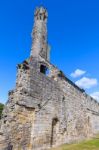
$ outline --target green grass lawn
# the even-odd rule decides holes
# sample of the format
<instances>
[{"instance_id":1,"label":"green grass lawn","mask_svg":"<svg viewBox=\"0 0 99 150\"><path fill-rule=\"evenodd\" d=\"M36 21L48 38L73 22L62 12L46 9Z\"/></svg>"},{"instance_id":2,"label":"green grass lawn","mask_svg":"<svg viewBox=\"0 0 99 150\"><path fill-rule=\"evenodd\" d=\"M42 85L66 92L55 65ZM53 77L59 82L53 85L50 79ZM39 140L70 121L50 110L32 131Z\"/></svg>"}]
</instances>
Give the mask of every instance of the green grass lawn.
<instances>
[{"instance_id":1,"label":"green grass lawn","mask_svg":"<svg viewBox=\"0 0 99 150\"><path fill-rule=\"evenodd\" d=\"M96 138L95 138L91 140L85 141L78 144L64 145L58 148L54 149L51 150L99 150L99 137L98 137Z\"/></svg>"}]
</instances>

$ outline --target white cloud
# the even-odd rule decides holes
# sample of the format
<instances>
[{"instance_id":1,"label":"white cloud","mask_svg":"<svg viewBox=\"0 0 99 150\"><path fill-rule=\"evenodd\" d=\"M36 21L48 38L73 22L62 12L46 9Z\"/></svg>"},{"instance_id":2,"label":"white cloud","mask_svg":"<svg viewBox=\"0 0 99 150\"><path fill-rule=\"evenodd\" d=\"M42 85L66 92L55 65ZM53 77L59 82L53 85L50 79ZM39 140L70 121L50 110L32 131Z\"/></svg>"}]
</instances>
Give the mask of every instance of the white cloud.
<instances>
[{"instance_id":1,"label":"white cloud","mask_svg":"<svg viewBox=\"0 0 99 150\"><path fill-rule=\"evenodd\" d=\"M71 72L71 77L76 78L81 76L85 74L87 72L79 69L76 69L72 74Z\"/></svg>"},{"instance_id":2,"label":"white cloud","mask_svg":"<svg viewBox=\"0 0 99 150\"><path fill-rule=\"evenodd\" d=\"M91 94L91 98L92 97L97 100L99 101L99 92L95 92Z\"/></svg>"},{"instance_id":3,"label":"white cloud","mask_svg":"<svg viewBox=\"0 0 99 150\"><path fill-rule=\"evenodd\" d=\"M84 77L74 83L76 84L76 85L80 87L85 89L89 89L94 86L98 84L98 83L97 79Z\"/></svg>"}]
</instances>

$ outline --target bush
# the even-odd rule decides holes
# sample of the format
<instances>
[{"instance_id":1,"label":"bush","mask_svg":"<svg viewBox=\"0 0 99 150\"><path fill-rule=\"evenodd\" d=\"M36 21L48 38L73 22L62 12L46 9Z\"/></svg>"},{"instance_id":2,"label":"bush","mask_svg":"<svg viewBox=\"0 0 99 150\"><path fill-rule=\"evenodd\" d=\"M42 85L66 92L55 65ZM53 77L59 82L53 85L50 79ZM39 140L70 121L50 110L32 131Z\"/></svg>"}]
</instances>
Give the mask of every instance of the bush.
<instances>
[{"instance_id":1,"label":"bush","mask_svg":"<svg viewBox=\"0 0 99 150\"><path fill-rule=\"evenodd\" d=\"M0 103L0 120L1 118L2 113L4 106L4 105Z\"/></svg>"}]
</instances>

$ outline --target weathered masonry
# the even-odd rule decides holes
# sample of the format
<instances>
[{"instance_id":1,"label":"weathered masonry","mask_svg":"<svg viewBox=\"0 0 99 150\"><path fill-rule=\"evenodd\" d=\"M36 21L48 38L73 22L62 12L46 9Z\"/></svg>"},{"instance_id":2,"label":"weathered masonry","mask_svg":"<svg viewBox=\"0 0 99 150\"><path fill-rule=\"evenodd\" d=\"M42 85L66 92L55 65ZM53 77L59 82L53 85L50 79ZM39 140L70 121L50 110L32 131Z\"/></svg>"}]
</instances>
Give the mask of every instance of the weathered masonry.
<instances>
[{"instance_id":1,"label":"weathered masonry","mask_svg":"<svg viewBox=\"0 0 99 150\"><path fill-rule=\"evenodd\" d=\"M95 100L86 94L85 91L76 86L76 85L65 76L63 72L50 63L50 50L48 45L47 36L47 21L48 15L47 10L42 7L36 9L35 15L35 19L34 28L32 34L33 39L32 41L32 45L30 57L21 64L17 65L17 78L16 85L15 89L9 92L9 97L8 101L5 106L0 124L0 150L46 150L52 148L50 147L55 147L64 143L68 143L84 139L90 137L99 132L99 103Z\"/></svg>"}]
</instances>

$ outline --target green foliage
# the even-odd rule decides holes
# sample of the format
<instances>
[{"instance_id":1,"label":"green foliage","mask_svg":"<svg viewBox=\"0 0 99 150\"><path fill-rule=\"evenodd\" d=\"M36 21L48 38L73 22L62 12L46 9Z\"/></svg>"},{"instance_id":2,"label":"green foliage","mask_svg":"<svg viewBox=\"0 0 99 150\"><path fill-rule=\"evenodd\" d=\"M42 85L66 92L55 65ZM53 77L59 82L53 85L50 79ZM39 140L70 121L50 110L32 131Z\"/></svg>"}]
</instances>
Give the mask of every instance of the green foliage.
<instances>
[{"instance_id":1,"label":"green foliage","mask_svg":"<svg viewBox=\"0 0 99 150\"><path fill-rule=\"evenodd\" d=\"M98 137L91 140L85 141L78 144L76 144L64 145L58 148L54 149L51 150L99 150L99 135Z\"/></svg>"},{"instance_id":2,"label":"green foliage","mask_svg":"<svg viewBox=\"0 0 99 150\"><path fill-rule=\"evenodd\" d=\"M0 120L1 118L2 113L4 106L4 105L0 103Z\"/></svg>"}]
</instances>

